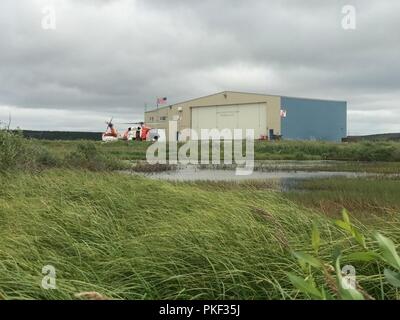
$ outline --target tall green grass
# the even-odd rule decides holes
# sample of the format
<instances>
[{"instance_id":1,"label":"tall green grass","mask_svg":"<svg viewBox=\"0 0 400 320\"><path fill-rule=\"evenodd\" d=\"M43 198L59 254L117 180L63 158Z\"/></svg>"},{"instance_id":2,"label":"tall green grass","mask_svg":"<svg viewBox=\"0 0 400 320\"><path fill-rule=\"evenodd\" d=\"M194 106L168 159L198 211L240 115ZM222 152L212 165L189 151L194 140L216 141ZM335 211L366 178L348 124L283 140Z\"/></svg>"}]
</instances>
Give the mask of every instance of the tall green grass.
<instances>
[{"instance_id":1,"label":"tall green grass","mask_svg":"<svg viewBox=\"0 0 400 320\"><path fill-rule=\"evenodd\" d=\"M287 198L301 205L318 210L318 211L334 217L340 215L343 208L347 209L360 218L367 219L374 219L374 216L379 215L386 217L392 215L398 215L400 212L400 179L383 177L373 178L352 178L337 177L326 179L305 180L297 185L297 189L284 194Z\"/></svg>"},{"instance_id":2,"label":"tall green grass","mask_svg":"<svg viewBox=\"0 0 400 320\"><path fill-rule=\"evenodd\" d=\"M0 130L0 171L15 170L23 170L36 171L48 168L58 167L79 168L93 170L108 170L123 169L127 167L119 159L112 157L105 152L99 149L95 143L87 141L83 141L75 142L68 151L62 154L56 152L44 143L23 138L22 133Z\"/></svg>"},{"instance_id":3,"label":"tall green grass","mask_svg":"<svg viewBox=\"0 0 400 320\"><path fill-rule=\"evenodd\" d=\"M255 141L255 160L330 160L353 161L375 161L396 162L400 161L400 142L383 141L344 143L340 143L313 141L278 141L274 142L262 141ZM105 151L110 155L119 159L128 160L146 160L146 151L151 142L140 142L132 141L128 142L122 141L111 143L107 143L97 142L99 149ZM36 142L46 146L57 154L64 155L73 149L78 142L74 141L45 141L41 140Z\"/></svg>"},{"instance_id":4,"label":"tall green grass","mask_svg":"<svg viewBox=\"0 0 400 320\"><path fill-rule=\"evenodd\" d=\"M50 167L59 167L82 168L94 170L104 170L125 169L132 166L128 160L136 160L145 159L146 150L151 143L147 142L124 142L106 143L86 141L59 141L31 140L23 138L20 133L12 133L2 130L0 134L0 170L15 169L31 169L38 170ZM348 159L358 160L332 163L310 163L308 167L303 164L299 167L295 164L270 163L262 164L263 168L274 170L303 170L344 171L360 171L384 173L397 173L400 169L400 162L365 161L357 162L360 158L355 151L353 155L342 156L336 149L345 149L347 154L351 153L362 145L366 148L369 143L360 143L342 144L315 142L279 142L273 143L257 141L255 145L255 159L301 159L295 155L302 149L306 159L326 159L335 158L343 160ZM393 155L382 157L387 160L395 160L400 144L392 143ZM323 150L331 149L331 156L324 156ZM376 142L372 148L378 148L381 143Z\"/></svg>"},{"instance_id":5,"label":"tall green grass","mask_svg":"<svg viewBox=\"0 0 400 320\"><path fill-rule=\"evenodd\" d=\"M111 157L106 153L99 150L95 143L91 142L82 142L77 144L75 150L67 154L64 159L64 166L71 168L76 168L87 169L95 171L111 170L115 170L127 168L122 162L117 159Z\"/></svg>"},{"instance_id":6,"label":"tall green grass","mask_svg":"<svg viewBox=\"0 0 400 320\"><path fill-rule=\"evenodd\" d=\"M274 186L248 183L240 186L229 186L218 183L169 183L122 175L109 171L123 167L120 162L137 145L136 158L145 148L147 144L101 144L84 142L59 144L39 143L1 130L0 138L0 299L72 299L76 293L93 290L114 299L302 299L312 297L309 292L293 285L293 278L301 284L305 262L298 263L292 252L311 253L313 249L311 230L317 226L322 238L318 254L319 261L330 261L332 253L340 246L346 262L354 264L360 285L372 296L382 299L399 299L398 289L387 283L383 270L387 267L384 259L364 262L350 259L351 254L359 250L355 241L352 227L345 230L325 216L315 206L301 201L298 196L289 197L269 189ZM311 184L307 187L321 199L332 197L339 206L347 206L355 199L371 203L372 195L375 191L378 207L394 203L394 213L375 217L374 224L355 221L355 228L363 232L367 246L375 254L377 244L372 235L375 228L399 244L400 238L397 195L398 185L396 181L383 181L380 188L375 181L357 191L358 183L350 180L336 185L329 183ZM43 275L41 271L46 264L56 267L57 290L45 290L40 285ZM393 160L397 145L385 146ZM267 145L286 148L293 143L286 142ZM316 274L315 283L323 283L324 279ZM311 148L306 154L318 153ZM262 154L275 154L270 149ZM338 298L331 292L331 298Z\"/></svg>"},{"instance_id":7,"label":"tall green grass","mask_svg":"<svg viewBox=\"0 0 400 320\"><path fill-rule=\"evenodd\" d=\"M24 172L1 175L0 190L0 296L9 299L72 299L75 293L94 290L111 298L122 299L304 299L310 296L295 289L286 273L300 274L299 266L291 251L312 251L310 236L313 223L318 225L323 241L319 255L328 261L335 246L346 246L346 253L354 250L351 238L327 218L298 206L278 193L249 187L245 189L233 188L227 190L192 184L175 184L109 173L56 169L34 174ZM382 266L374 263L356 263L360 284L371 294L380 298L394 299L399 296L394 288L384 283L384 277L379 271ZM57 290L43 290L40 285L42 266L51 264L56 268ZM398 215L388 217L379 224L379 229L398 243L400 239L399 219ZM373 231L360 225L367 235Z\"/></svg>"},{"instance_id":8,"label":"tall green grass","mask_svg":"<svg viewBox=\"0 0 400 320\"><path fill-rule=\"evenodd\" d=\"M33 142L24 138L20 132L14 133L0 129L0 171L16 169L38 169L45 166L48 167L52 167L59 164L59 159L44 146L35 144Z\"/></svg>"}]
</instances>

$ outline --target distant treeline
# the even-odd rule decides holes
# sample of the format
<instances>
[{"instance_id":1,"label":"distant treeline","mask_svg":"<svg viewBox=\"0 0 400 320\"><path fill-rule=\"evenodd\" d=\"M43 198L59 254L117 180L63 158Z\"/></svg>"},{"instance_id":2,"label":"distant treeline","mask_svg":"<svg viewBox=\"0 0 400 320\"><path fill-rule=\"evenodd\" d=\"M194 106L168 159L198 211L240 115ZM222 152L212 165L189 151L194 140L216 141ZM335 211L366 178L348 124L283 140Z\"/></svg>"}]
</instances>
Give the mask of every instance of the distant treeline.
<instances>
[{"instance_id":1,"label":"distant treeline","mask_svg":"<svg viewBox=\"0 0 400 320\"><path fill-rule=\"evenodd\" d=\"M355 142L368 140L372 141L377 140L389 140L396 141L400 140L400 133L389 133L385 134L376 134L372 135L356 136L347 136L349 137L343 139L344 142Z\"/></svg>"},{"instance_id":2,"label":"distant treeline","mask_svg":"<svg viewBox=\"0 0 400 320\"><path fill-rule=\"evenodd\" d=\"M49 140L101 140L102 133L98 132L80 132L58 131L40 131L26 130L22 131L24 137L29 138Z\"/></svg>"}]
</instances>

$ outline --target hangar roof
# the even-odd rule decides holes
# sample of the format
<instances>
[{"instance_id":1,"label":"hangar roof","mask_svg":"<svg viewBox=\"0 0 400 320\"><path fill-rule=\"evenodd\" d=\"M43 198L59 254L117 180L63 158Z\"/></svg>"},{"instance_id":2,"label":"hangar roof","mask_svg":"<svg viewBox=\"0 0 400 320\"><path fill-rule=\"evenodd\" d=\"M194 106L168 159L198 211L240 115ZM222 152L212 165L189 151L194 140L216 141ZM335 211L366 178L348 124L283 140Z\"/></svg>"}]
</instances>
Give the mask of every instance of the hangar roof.
<instances>
[{"instance_id":1,"label":"hangar roof","mask_svg":"<svg viewBox=\"0 0 400 320\"><path fill-rule=\"evenodd\" d=\"M271 94L255 93L251 92L229 91L221 91L223 92L219 92L212 94L208 95L190 99L165 106L156 108L153 109L145 112L145 113L149 112L153 112L161 109L168 108L177 104L182 104L194 101L213 96L222 94L233 93L239 94L254 95L262 96L267 97L281 97L292 98L308 100L324 101L345 102L347 101L343 100L323 99L318 98L314 98L298 97L282 95Z\"/></svg>"}]
</instances>

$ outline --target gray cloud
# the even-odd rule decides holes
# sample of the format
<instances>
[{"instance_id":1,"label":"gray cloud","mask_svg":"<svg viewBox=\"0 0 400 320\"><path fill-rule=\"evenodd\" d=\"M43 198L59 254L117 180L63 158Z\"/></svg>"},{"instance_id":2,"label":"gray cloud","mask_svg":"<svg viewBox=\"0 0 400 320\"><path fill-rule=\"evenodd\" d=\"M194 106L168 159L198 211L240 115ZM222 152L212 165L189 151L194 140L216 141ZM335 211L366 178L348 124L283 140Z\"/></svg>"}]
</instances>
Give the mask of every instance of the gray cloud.
<instances>
[{"instance_id":1,"label":"gray cloud","mask_svg":"<svg viewBox=\"0 0 400 320\"><path fill-rule=\"evenodd\" d=\"M214 0L194 1L172 0L62 1L39 0L28 2L20 0L2 0L0 7L0 119L13 112L13 123L27 128L93 130L103 130L102 120L112 115L123 120L140 120L143 116L144 102L153 107L157 96L167 96L171 103L202 95L224 90L233 90L349 100L349 134L400 131L400 65L398 58L400 43L398 34L400 5L399 1L351 1L357 10L357 30L345 31L341 28L342 8L348 1L294 1L284 0L262 1ZM57 15L57 30L41 29L42 7L53 4Z\"/></svg>"}]
</instances>

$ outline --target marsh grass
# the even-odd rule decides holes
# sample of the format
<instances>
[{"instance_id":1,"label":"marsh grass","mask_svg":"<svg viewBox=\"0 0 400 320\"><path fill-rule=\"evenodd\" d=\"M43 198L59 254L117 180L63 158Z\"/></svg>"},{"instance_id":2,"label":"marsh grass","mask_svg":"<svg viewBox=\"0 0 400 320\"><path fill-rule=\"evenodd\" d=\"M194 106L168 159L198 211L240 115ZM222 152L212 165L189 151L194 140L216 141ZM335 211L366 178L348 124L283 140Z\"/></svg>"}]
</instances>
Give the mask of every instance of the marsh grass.
<instances>
[{"instance_id":1,"label":"marsh grass","mask_svg":"<svg viewBox=\"0 0 400 320\"><path fill-rule=\"evenodd\" d=\"M291 256L291 251L311 251L310 233L313 223L318 225L325 242L320 255L328 260L334 247L351 244L351 240L327 218L305 209L286 199L279 193L258 189L215 188L192 184L154 181L136 176L126 176L114 173L53 169L34 174L24 172L2 175L0 190L0 294L7 299L73 299L75 295L84 292L96 292L111 299L296 299L308 297L293 287L286 272L298 272L297 261ZM396 290L389 286L382 287L377 264L356 264L360 282L371 294L385 298L396 298ZM44 290L40 286L42 266L51 264L57 269L57 290ZM396 241L400 240L398 215L386 218L378 227Z\"/></svg>"},{"instance_id":2,"label":"marsh grass","mask_svg":"<svg viewBox=\"0 0 400 320\"><path fill-rule=\"evenodd\" d=\"M340 215L343 208L345 208L360 218L374 220L374 216L379 215L385 217L393 215L398 215L400 212L400 179L381 176L372 178L354 178L334 177L326 179L305 180L297 185L297 190L293 190L285 194L286 197L295 202L307 207L315 209L328 215L335 216Z\"/></svg>"},{"instance_id":3,"label":"marsh grass","mask_svg":"<svg viewBox=\"0 0 400 320\"><path fill-rule=\"evenodd\" d=\"M18 132L11 132L0 129L0 171L18 170L39 171L48 168L60 167L77 168L101 171L102 170L109 170L126 169L130 166L102 151L98 147L95 143L87 141L79 141L72 144L70 149L64 153L57 152L53 149L48 147L46 143L39 143L38 141L26 139Z\"/></svg>"},{"instance_id":4,"label":"marsh grass","mask_svg":"<svg viewBox=\"0 0 400 320\"><path fill-rule=\"evenodd\" d=\"M391 162L400 162L400 142L388 141L373 141L367 142L341 143L314 141L277 141L273 142L263 141L255 141L255 160L330 160L376 162L378 161ZM120 159L129 160L146 160L146 151L151 142L123 141L119 141L114 143L108 143L96 142L100 150L104 150L109 154ZM53 150L56 154L63 155L67 154L79 142L73 141L51 141L41 140L36 142L42 144ZM221 148L221 154L223 154L223 145ZM243 145L243 152L245 149L245 145Z\"/></svg>"},{"instance_id":5,"label":"marsh grass","mask_svg":"<svg viewBox=\"0 0 400 320\"><path fill-rule=\"evenodd\" d=\"M76 145L76 149L67 154L64 159L64 165L71 168L77 168L86 169L94 171L115 170L126 169L131 166L125 164L121 161L112 157L106 153L99 150L95 143L91 142L81 142Z\"/></svg>"},{"instance_id":6,"label":"marsh grass","mask_svg":"<svg viewBox=\"0 0 400 320\"><path fill-rule=\"evenodd\" d=\"M398 182L384 180L367 185L357 181L320 182L304 186L313 192L287 196L275 191L272 183L247 182L243 184L223 183L172 183L119 174L111 171L121 168L121 161L142 157L147 143L128 144L124 143L106 144L79 142L42 142L27 140L18 135L0 131L0 299L72 299L76 298L111 299L301 299L310 298L309 293L296 289L287 274L302 276L302 271L292 252L313 252L310 232L316 224L323 240L317 255L320 260L329 261L335 248L342 247L344 256L343 262L355 264L359 284L371 295L380 299L399 299L397 289L386 283L382 271L386 266L381 262L359 262L349 259L349 254L359 249L353 238L336 225L317 206L308 195L314 194L356 211L352 218L354 225L366 235L367 245L372 248L376 245L371 234L376 230L388 236L396 243L400 243L400 229L397 198ZM357 216L360 203L372 202L374 193L379 206L393 205L393 214L374 215L374 223L366 223ZM46 264L56 267L57 290L45 290L41 287L42 269ZM274 144L277 150L261 149L261 154L283 156L293 148L292 142ZM397 144L387 144L385 158L393 160ZM311 149L305 149L305 153L319 158L317 145L310 143ZM316 275L315 280L321 283L325 280ZM299 143L299 148L309 145Z\"/></svg>"},{"instance_id":7,"label":"marsh grass","mask_svg":"<svg viewBox=\"0 0 400 320\"><path fill-rule=\"evenodd\" d=\"M61 163L61 159L56 156L47 148L42 145L38 145L29 140L25 139L20 132L13 133L4 130L0 130L0 171L24 169L34 170L38 170L44 167L53 167L58 165Z\"/></svg>"}]
</instances>

